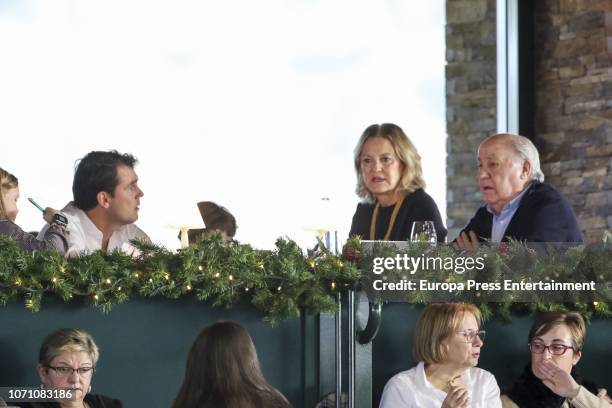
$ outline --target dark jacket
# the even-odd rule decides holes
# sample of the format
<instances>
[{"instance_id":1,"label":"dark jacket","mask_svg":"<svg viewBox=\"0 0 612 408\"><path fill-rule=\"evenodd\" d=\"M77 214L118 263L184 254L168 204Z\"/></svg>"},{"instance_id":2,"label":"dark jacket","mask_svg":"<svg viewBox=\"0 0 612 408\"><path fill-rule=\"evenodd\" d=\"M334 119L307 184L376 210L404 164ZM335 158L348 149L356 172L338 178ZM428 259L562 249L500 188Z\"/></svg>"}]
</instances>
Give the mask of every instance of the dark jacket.
<instances>
[{"instance_id":1,"label":"dark jacket","mask_svg":"<svg viewBox=\"0 0 612 408\"><path fill-rule=\"evenodd\" d=\"M423 189L418 189L413 192L407 194L397 216L396 220L389 239L392 241L405 241L410 240L411 231L414 221L433 221L436 232L438 242L444 243L447 232L442 221L437 205L431 196L429 196ZM370 228L373 212L375 205L368 203L359 203L353 218L349 236L359 235L366 240L370 240ZM388 227L394 206L380 208L376 228L375 240L382 240Z\"/></svg>"},{"instance_id":2,"label":"dark jacket","mask_svg":"<svg viewBox=\"0 0 612 408\"><path fill-rule=\"evenodd\" d=\"M510 238L518 241L537 242L569 242L582 243L583 239L576 217L569 202L556 190L548 184L534 181L522 198L518 207L507 227L502 241L507 242ZM493 222L493 215L488 211L485 205L478 209L476 213L462 232L474 231L481 241L490 239Z\"/></svg>"},{"instance_id":3,"label":"dark jacket","mask_svg":"<svg viewBox=\"0 0 612 408\"><path fill-rule=\"evenodd\" d=\"M84 400L90 407L95 408L123 408L122 402L102 395L91 394L87 394L84 399ZM21 408L60 408L59 404L55 402L49 403L17 403L16 405Z\"/></svg>"}]
</instances>

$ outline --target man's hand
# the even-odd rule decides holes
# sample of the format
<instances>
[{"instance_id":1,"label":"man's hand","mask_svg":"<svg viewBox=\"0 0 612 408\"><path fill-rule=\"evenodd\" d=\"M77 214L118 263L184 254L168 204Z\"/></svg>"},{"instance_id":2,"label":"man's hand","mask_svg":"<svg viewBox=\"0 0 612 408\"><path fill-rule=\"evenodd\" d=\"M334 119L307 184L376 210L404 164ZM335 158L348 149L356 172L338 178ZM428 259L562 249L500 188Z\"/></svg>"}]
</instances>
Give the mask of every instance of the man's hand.
<instances>
[{"instance_id":1,"label":"man's hand","mask_svg":"<svg viewBox=\"0 0 612 408\"><path fill-rule=\"evenodd\" d=\"M534 374L541 379L546 386L557 395L568 398L572 398L576 397L580 389L580 385L571 377L571 375L562 369L552 360L544 360L533 364Z\"/></svg>"},{"instance_id":2,"label":"man's hand","mask_svg":"<svg viewBox=\"0 0 612 408\"><path fill-rule=\"evenodd\" d=\"M457 237L454 245L455 249L463 251L470 253L474 253L478 251L479 247L479 243L478 239L476 235L473 231L468 231L468 233L462 231L458 237Z\"/></svg>"}]
</instances>

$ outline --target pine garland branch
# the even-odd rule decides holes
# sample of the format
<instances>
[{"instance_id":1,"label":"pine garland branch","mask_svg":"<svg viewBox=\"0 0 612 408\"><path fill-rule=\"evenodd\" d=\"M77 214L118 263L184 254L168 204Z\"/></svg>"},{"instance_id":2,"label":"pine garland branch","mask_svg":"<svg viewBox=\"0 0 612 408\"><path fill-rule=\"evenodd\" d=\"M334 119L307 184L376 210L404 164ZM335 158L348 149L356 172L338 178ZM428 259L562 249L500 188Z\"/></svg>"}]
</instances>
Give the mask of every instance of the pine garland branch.
<instances>
[{"instance_id":1,"label":"pine garland branch","mask_svg":"<svg viewBox=\"0 0 612 408\"><path fill-rule=\"evenodd\" d=\"M34 312L39 310L45 296L54 295L66 301L76 298L82 298L105 312L135 296L149 297L158 296L175 299L185 296L194 296L200 300L209 300L214 306L231 307L244 298L265 314L265 320L273 325L304 313L313 314L336 311L335 294L362 283L366 274L360 269L373 255L364 253L359 238L349 238L342 256L337 256L320 245L311 254L304 254L295 242L287 238L278 239L274 250L257 250L246 244L234 243L226 244L220 235L215 234L175 253L153 243L133 241L141 255L134 259L117 250L109 254L99 251L76 258L66 259L55 251L23 252L12 239L0 235L0 305L20 298L25 301L25 307ZM510 271L523 270L521 277L527 280L573 273L577 279L609 280L612 246L604 240L604 246L595 248L583 246L542 257L520 243L512 242L504 251L482 248L478 255L486 255L486 267L477 278L485 280L498 280ZM612 318L612 304L605 302L581 302L569 296L564 303L550 303L545 296L534 295L529 303L518 302L511 294L494 302L478 302L484 316L510 320L513 314L560 309L580 310L586 317ZM410 256L436 256L445 259L455 259L460 256L450 246L409 245L407 252ZM435 296L425 291L413 291L403 300L417 304L432 302ZM394 256L397 252L394 248L381 244L375 248L376 256ZM464 282L475 275L448 274L445 282ZM439 270L420 272L421 279L440 279ZM462 301L464 294L457 293L450 300Z\"/></svg>"}]
</instances>

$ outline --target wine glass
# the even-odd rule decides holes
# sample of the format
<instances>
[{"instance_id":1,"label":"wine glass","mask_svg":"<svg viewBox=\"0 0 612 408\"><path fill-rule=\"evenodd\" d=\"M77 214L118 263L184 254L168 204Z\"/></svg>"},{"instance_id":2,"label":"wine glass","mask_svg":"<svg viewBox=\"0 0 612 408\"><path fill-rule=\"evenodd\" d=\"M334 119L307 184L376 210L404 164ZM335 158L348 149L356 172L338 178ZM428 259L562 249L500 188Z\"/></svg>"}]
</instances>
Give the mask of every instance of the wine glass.
<instances>
[{"instance_id":1,"label":"wine glass","mask_svg":"<svg viewBox=\"0 0 612 408\"><path fill-rule=\"evenodd\" d=\"M414 221L412 228L411 235L411 242L427 242L435 245L437 242L437 237L433 221Z\"/></svg>"}]
</instances>

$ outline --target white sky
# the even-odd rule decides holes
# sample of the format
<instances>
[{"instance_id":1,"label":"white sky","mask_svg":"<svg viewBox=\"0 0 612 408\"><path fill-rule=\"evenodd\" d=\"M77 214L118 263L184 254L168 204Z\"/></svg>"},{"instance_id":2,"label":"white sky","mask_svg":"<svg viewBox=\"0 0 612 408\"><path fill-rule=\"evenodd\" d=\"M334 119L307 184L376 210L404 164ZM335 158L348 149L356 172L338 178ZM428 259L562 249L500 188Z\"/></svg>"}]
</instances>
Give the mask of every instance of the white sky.
<instances>
[{"instance_id":1,"label":"white sky","mask_svg":"<svg viewBox=\"0 0 612 408\"><path fill-rule=\"evenodd\" d=\"M428 189L445 217L445 199L444 2L377 1L192 1L82 0L28 1L2 0L0 8L0 166L19 177L22 198L17 223L28 231L41 229L41 214L25 200L31 196L43 205L61 208L72 198L71 187L75 161L90 151L114 149L134 154L140 162L136 168L144 194L138 223L154 240L172 249L179 247L176 231L165 228L167 224L203 225L195 202L209 199L224 205L236 216L239 227L236 239L260 248L270 248L278 236L290 236L304 247L313 245L314 235L303 227L333 223L345 239L358 198L354 193L353 148L364 128L373 123L393 122L401 126L414 142L422 157ZM320 197L330 197L330 205L322 206Z\"/></svg>"}]
</instances>

